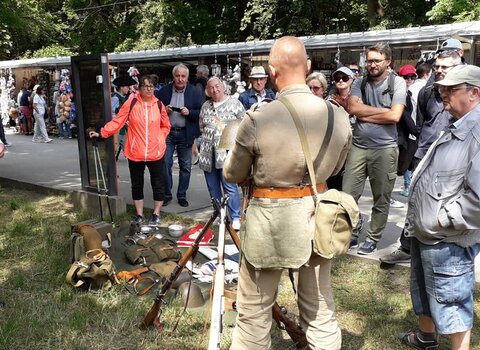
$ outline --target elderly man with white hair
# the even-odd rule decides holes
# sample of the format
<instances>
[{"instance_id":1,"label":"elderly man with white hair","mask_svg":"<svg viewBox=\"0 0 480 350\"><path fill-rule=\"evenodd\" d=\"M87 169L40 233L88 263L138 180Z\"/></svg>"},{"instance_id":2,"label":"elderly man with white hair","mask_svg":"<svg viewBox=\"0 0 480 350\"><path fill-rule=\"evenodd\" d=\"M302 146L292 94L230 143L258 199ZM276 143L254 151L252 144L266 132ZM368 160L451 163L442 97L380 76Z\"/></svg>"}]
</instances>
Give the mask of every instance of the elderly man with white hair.
<instances>
[{"instance_id":1,"label":"elderly man with white hair","mask_svg":"<svg viewBox=\"0 0 480 350\"><path fill-rule=\"evenodd\" d=\"M275 93L271 90L265 88L268 78L268 76L263 66L254 66L251 71L249 78L252 88L248 89L240 94L239 100L243 105L246 110L250 109L253 105L263 101L263 100L267 99L271 100L275 99Z\"/></svg>"}]
</instances>

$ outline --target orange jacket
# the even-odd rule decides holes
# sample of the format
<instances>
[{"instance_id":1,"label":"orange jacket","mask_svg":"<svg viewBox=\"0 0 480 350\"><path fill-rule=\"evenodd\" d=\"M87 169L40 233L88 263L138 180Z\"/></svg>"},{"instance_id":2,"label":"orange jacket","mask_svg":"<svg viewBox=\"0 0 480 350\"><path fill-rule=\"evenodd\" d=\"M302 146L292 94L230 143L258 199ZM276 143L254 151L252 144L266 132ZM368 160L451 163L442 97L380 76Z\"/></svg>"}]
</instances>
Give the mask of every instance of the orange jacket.
<instances>
[{"instance_id":1,"label":"orange jacket","mask_svg":"<svg viewBox=\"0 0 480 350\"><path fill-rule=\"evenodd\" d=\"M158 109L157 97L152 97L151 101L147 103L142 100L140 94L136 94L134 98L129 98L122 106L114 119L107 123L100 131L102 138L107 138L119 132L126 122L129 121L126 143L124 151L127 158L133 161L153 161L161 159L164 155L166 148L166 139L170 131L170 122L164 105L160 101L161 111ZM135 97L137 100L130 113L130 105Z\"/></svg>"}]
</instances>

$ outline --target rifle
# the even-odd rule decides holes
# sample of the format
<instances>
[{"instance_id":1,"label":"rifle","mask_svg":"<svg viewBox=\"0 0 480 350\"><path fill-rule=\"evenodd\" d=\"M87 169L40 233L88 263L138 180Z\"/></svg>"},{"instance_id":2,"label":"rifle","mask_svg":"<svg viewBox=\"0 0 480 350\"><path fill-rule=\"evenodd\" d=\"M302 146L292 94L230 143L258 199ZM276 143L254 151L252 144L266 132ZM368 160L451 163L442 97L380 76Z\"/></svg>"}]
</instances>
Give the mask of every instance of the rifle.
<instances>
[{"instance_id":1,"label":"rifle","mask_svg":"<svg viewBox=\"0 0 480 350\"><path fill-rule=\"evenodd\" d=\"M161 307L164 301L164 297L179 276L189 260L197 254L199 248L199 244L208 230L212 225L219 213L215 210L205 226L204 226L192 245L187 250L183 255L171 273L169 277L166 278L154 301L153 305L144 318L140 326L141 329L146 329L152 325L160 332L163 330L163 326L160 321Z\"/></svg>"},{"instance_id":2,"label":"rifle","mask_svg":"<svg viewBox=\"0 0 480 350\"><path fill-rule=\"evenodd\" d=\"M225 268L224 257L225 235L226 213L226 201L228 200L228 196L224 196L222 202L223 204L220 209L216 208L217 213L220 212L220 221L218 239L217 252L218 252L215 272L214 287L212 299L211 317L208 350L215 350L220 349L220 335L222 331L222 322L224 311L224 290ZM214 199L214 205L219 203Z\"/></svg>"}]
</instances>

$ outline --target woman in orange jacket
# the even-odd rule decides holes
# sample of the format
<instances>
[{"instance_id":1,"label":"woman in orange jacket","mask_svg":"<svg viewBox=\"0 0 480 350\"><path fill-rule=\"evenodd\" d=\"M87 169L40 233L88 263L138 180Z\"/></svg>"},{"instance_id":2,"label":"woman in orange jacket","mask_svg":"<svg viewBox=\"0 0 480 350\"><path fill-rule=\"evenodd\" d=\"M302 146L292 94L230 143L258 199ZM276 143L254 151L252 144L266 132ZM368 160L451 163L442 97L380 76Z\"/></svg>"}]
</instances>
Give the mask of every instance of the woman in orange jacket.
<instances>
[{"instance_id":1,"label":"woman in orange jacket","mask_svg":"<svg viewBox=\"0 0 480 350\"><path fill-rule=\"evenodd\" d=\"M99 132L89 131L90 138L97 137L107 138L117 133L128 121L128 133L124 153L128 160L131 180L132 196L137 214L134 221L138 223L144 223L145 219L143 215L143 202L144 196L143 191L145 166L149 169L154 200L154 210L149 224L157 226L160 222L160 212L164 199L164 184L165 172L164 155L166 148L166 139L170 130L170 122L165 107L153 94L154 88L152 76L146 75L139 78L139 94L130 97L122 106L115 118L108 122Z\"/></svg>"}]
</instances>

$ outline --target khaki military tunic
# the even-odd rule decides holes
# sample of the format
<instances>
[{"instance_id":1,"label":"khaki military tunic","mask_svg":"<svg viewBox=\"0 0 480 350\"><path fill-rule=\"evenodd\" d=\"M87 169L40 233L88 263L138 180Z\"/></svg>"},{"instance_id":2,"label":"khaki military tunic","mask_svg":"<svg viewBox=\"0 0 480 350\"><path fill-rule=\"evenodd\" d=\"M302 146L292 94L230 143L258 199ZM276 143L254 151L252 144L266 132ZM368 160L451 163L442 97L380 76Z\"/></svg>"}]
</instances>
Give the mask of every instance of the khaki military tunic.
<instances>
[{"instance_id":1,"label":"khaki military tunic","mask_svg":"<svg viewBox=\"0 0 480 350\"><path fill-rule=\"evenodd\" d=\"M253 178L255 186L264 187L292 187L310 183L304 154L296 127L288 110L281 101L273 101L254 111L247 112L239 128L235 145L224 166L224 176L227 182L238 183L246 179L253 169ZM248 261L257 268L292 267L296 268L306 263L311 255L311 241L313 233L313 200L303 198L283 199L253 198L247 211L245 231L242 235L242 251ZM334 115L334 125L333 134L326 153L321 164L316 160L325 135L328 117L326 103L311 93L306 85L293 85L281 91L278 98L286 97L296 109L305 130L314 164L317 184L324 182L332 175L337 173L343 165L351 142L351 130L347 114L343 108L333 105Z\"/></svg>"}]
</instances>

